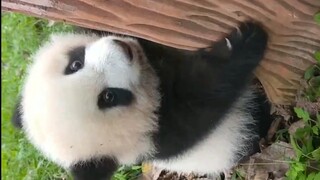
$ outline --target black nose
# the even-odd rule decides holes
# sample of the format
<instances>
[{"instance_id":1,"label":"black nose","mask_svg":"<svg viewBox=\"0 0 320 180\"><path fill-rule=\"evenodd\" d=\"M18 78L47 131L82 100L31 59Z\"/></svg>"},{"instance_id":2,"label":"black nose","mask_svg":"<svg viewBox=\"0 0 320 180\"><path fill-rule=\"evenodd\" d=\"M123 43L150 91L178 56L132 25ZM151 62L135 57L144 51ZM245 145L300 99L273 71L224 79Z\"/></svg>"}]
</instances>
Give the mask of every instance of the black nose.
<instances>
[{"instance_id":1,"label":"black nose","mask_svg":"<svg viewBox=\"0 0 320 180\"><path fill-rule=\"evenodd\" d=\"M113 40L113 41L122 48L124 52L128 57L131 62L133 59L133 55L132 50L129 44L123 41L116 39Z\"/></svg>"}]
</instances>

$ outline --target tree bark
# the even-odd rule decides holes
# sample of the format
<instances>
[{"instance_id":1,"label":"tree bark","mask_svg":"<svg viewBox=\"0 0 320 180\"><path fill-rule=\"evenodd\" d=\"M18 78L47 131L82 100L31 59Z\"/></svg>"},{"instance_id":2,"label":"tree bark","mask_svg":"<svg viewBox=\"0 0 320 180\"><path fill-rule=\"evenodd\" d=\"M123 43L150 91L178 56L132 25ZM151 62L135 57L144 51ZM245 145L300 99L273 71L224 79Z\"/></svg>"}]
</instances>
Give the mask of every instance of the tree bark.
<instances>
[{"instance_id":1,"label":"tree bark","mask_svg":"<svg viewBox=\"0 0 320 180\"><path fill-rule=\"evenodd\" d=\"M101 30L132 35L174 47L191 50L206 46L225 35L241 21L251 19L261 22L268 31L270 39L265 57L255 73L265 89L270 101L276 104L289 104L293 102L296 92L300 85L300 80L305 70L316 61L313 56L315 51L320 49L320 27L313 19L314 14L320 10L320 0L314 0L2 0L2 10L19 12L34 16L61 21L80 26Z\"/></svg>"}]
</instances>

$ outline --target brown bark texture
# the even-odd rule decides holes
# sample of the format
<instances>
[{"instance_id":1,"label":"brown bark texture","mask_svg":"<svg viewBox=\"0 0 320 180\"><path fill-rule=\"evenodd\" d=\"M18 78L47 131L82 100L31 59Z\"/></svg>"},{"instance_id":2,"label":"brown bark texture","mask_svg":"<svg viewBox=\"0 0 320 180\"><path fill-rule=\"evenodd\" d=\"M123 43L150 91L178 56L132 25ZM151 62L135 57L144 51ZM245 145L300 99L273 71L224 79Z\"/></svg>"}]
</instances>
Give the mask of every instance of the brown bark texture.
<instances>
[{"instance_id":1,"label":"brown bark texture","mask_svg":"<svg viewBox=\"0 0 320 180\"><path fill-rule=\"evenodd\" d=\"M131 35L147 39L159 43L178 48L191 50L207 46L211 43L223 37L242 21L252 19L263 24L269 33L270 39L265 57L255 73L264 87L270 101L276 104L291 104L300 85L300 80L305 70L316 62L313 55L315 51L320 49L320 26L316 24L313 17L320 9L320 0L2 0L1 6L2 10L18 12L43 18L61 21L84 27Z\"/></svg>"}]
</instances>

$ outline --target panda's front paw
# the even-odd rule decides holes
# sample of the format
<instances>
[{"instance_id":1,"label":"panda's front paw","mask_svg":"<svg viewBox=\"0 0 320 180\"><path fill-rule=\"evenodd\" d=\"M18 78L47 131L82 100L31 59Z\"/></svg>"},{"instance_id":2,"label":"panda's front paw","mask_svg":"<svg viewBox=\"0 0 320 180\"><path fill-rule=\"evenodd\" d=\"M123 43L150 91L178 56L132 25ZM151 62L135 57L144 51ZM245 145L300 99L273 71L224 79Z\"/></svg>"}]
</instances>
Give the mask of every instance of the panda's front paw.
<instances>
[{"instance_id":1,"label":"panda's front paw","mask_svg":"<svg viewBox=\"0 0 320 180\"><path fill-rule=\"evenodd\" d=\"M240 26L236 28L232 31L230 35L225 38L229 47L231 51L236 52L240 52L243 50L249 50L253 49L256 51L260 51L258 52L264 51L265 47L266 46L268 37L266 32L265 31L259 24L251 22L245 22L240 24Z\"/></svg>"},{"instance_id":2,"label":"panda's front paw","mask_svg":"<svg viewBox=\"0 0 320 180\"><path fill-rule=\"evenodd\" d=\"M250 22L245 22L240 24L240 26L234 29L230 34L216 42L210 47L199 50L203 57L210 59L217 59L215 58L226 60L231 58L232 59L237 56L246 56L252 54L257 54L255 55L263 54L267 44L268 36L266 32L262 27L262 26L256 23Z\"/></svg>"},{"instance_id":3,"label":"panda's front paw","mask_svg":"<svg viewBox=\"0 0 320 180\"><path fill-rule=\"evenodd\" d=\"M244 23L243 23L237 28L227 37L226 38L230 43L231 49L232 47L230 54L230 59L233 63L244 64L250 64L254 66L258 65L262 59L267 46L268 35L266 31L258 24L250 22L246 22Z\"/></svg>"}]
</instances>

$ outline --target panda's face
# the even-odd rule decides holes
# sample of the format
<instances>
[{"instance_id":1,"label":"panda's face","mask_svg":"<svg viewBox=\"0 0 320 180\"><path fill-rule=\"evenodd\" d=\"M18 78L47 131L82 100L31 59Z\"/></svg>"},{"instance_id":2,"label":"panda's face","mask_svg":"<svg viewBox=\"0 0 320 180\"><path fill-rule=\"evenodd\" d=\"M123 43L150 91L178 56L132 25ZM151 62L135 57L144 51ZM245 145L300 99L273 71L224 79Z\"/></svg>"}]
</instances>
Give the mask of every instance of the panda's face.
<instances>
[{"instance_id":1,"label":"panda's face","mask_svg":"<svg viewBox=\"0 0 320 180\"><path fill-rule=\"evenodd\" d=\"M22 95L23 127L30 141L42 152L52 160L65 167L69 167L78 162L106 156L115 158L118 162L126 164L135 163L141 155L153 152L154 146L151 140L150 133L156 129L156 117L154 113L159 104L158 81L141 48L134 39L111 36L103 37L98 37L91 35L80 35L67 34L52 37L51 41L39 50L35 57L35 61L29 72Z\"/></svg>"}]
</instances>

